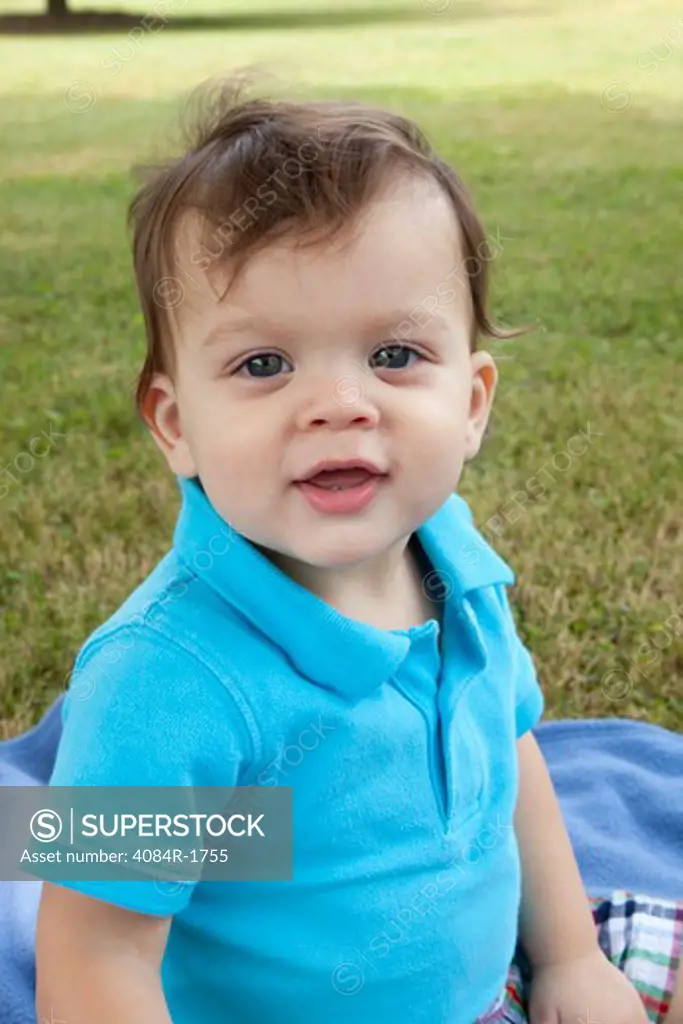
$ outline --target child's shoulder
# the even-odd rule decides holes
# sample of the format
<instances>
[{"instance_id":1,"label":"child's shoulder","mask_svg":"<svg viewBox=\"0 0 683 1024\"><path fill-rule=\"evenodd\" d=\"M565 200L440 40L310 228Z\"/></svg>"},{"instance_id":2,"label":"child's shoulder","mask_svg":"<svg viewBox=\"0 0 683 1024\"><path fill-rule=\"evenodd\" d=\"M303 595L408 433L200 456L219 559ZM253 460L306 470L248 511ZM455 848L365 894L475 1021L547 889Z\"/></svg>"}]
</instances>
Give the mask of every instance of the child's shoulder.
<instances>
[{"instance_id":1,"label":"child's shoulder","mask_svg":"<svg viewBox=\"0 0 683 1024\"><path fill-rule=\"evenodd\" d=\"M238 615L171 549L111 615L91 632L77 652L67 692L74 702L87 700L92 709L102 700L113 699L114 692L151 715L154 705L164 700L188 700L194 692L198 699L205 699L210 690L234 696L239 688L234 682L239 672L239 658L225 656L227 652L238 652L246 648L241 636L245 627ZM99 700L89 701L98 690ZM232 703L242 704L238 697Z\"/></svg>"},{"instance_id":2,"label":"child's shoulder","mask_svg":"<svg viewBox=\"0 0 683 1024\"><path fill-rule=\"evenodd\" d=\"M62 710L63 731L58 776L62 784L74 784L73 779L88 779L87 784L135 784L136 778L167 778L170 786L181 778L210 780L219 775L227 750L235 764L250 763L260 747L259 737L226 649L240 647L226 610L201 580L170 551L107 620L90 633L78 652L67 685ZM216 638L223 640L219 657Z\"/></svg>"},{"instance_id":3,"label":"child's shoulder","mask_svg":"<svg viewBox=\"0 0 683 1024\"><path fill-rule=\"evenodd\" d=\"M85 641L79 653L79 658L87 657L100 647L115 643L125 634L156 636L174 644L192 649L202 634L210 635L214 617L219 617L225 623L226 607L194 571L179 559L172 548L123 601L108 618L95 628Z\"/></svg>"}]
</instances>

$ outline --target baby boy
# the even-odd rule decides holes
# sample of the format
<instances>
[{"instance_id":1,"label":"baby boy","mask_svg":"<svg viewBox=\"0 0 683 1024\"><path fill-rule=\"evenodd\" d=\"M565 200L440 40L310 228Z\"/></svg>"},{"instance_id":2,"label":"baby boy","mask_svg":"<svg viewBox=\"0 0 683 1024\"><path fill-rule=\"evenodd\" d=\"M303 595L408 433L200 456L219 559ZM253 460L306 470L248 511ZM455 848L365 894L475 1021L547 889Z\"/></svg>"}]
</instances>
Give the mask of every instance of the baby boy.
<instances>
[{"instance_id":1,"label":"baby boy","mask_svg":"<svg viewBox=\"0 0 683 1024\"><path fill-rule=\"evenodd\" d=\"M246 99L229 88L218 95L181 158L154 171L131 205L135 269L149 346L137 389L138 409L178 483L183 501L170 552L79 652L65 706L63 736L51 784L65 786L292 786L294 875L291 881L199 881L166 892L149 881L44 883L37 934L37 1015L76 1024L395 1024L470 1024L479 1019L512 1019L507 977L518 947L531 970L527 1013L535 1024L641 1024L648 1018L637 990L603 953L549 777L532 731L544 707L531 657L517 636L506 591L514 575L476 530L466 503L455 494L465 463L478 455L497 384L497 365L478 339L502 335L487 313L487 274L494 252L461 181L408 118L360 105ZM668 1021L683 1020L675 1004Z\"/></svg>"}]
</instances>

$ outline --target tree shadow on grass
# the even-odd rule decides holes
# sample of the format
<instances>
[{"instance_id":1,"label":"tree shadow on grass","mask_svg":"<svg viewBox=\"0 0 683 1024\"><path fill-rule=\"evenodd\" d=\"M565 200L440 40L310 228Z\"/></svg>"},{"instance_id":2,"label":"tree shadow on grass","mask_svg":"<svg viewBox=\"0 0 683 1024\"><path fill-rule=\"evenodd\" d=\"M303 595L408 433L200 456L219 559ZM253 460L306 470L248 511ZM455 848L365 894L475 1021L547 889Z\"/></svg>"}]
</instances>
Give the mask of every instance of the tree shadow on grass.
<instances>
[{"instance_id":1,"label":"tree shadow on grass","mask_svg":"<svg viewBox=\"0 0 683 1024\"><path fill-rule=\"evenodd\" d=\"M0 35L5 34L79 34L128 31L137 27L153 32L162 28L176 30L282 30L339 27L388 23L431 21L447 22L536 13L534 8L513 9L490 3L447 0L415 0L406 6L380 6L331 10L273 11L267 9L223 15L172 15L166 20L163 13L172 11L173 1L159 0L144 16L139 13L89 10L75 11L59 17L42 14L0 14Z\"/></svg>"}]
</instances>

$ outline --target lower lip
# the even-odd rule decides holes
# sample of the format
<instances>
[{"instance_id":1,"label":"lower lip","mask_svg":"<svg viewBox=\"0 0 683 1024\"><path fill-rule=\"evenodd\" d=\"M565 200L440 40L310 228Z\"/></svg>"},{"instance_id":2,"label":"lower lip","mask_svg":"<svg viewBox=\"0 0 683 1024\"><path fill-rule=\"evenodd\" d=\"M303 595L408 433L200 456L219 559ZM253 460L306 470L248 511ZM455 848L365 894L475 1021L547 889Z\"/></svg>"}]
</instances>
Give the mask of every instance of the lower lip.
<instances>
[{"instance_id":1,"label":"lower lip","mask_svg":"<svg viewBox=\"0 0 683 1024\"><path fill-rule=\"evenodd\" d=\"M371 476L366 482L356 486L336 491L324 488L305 482L298 483L297 485L313 509L319 513L328 514L339 514L359 512L371 503L375 497L385 476Z\"/></svg>"}]
</instances>

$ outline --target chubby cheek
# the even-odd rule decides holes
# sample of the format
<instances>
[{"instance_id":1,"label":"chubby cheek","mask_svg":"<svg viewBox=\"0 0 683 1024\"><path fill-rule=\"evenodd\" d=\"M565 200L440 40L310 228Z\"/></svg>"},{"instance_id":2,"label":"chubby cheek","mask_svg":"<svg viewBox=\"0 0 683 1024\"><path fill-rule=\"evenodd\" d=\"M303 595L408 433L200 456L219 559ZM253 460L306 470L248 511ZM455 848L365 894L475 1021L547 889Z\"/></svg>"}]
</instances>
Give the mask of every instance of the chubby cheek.
<instances>
[{"instance_id":1,"label":"chubby cheek","mask_svg":"<svg viewBox=\"0 0 683 1024\"><path fill-rule=\"evenodd\" d=\"M273 436L268 427L267 418L256 413L256 410L225 400L224 395L212 396L205 394L197 403L193 427L194 443L198 451L199 461L224 472L229 470L239 475L245 473L275 456Z\"/></svg>"},{"instance_id":2,"label":"chubby cheek","mask_svg":"<svg viewBox=\"0 0 683 1024\"><path fill-rule=\"evenodd\" d=\"M420 459L427 458L433 463L437 461L452 463L460 457L465 443L469 409L468 398L460 387L423 395L413 401L410 408L405 407L397 413L395 424L396 430L401 436L400 450L412 453L413 458Z\"/></svg>"}]
</instances>

